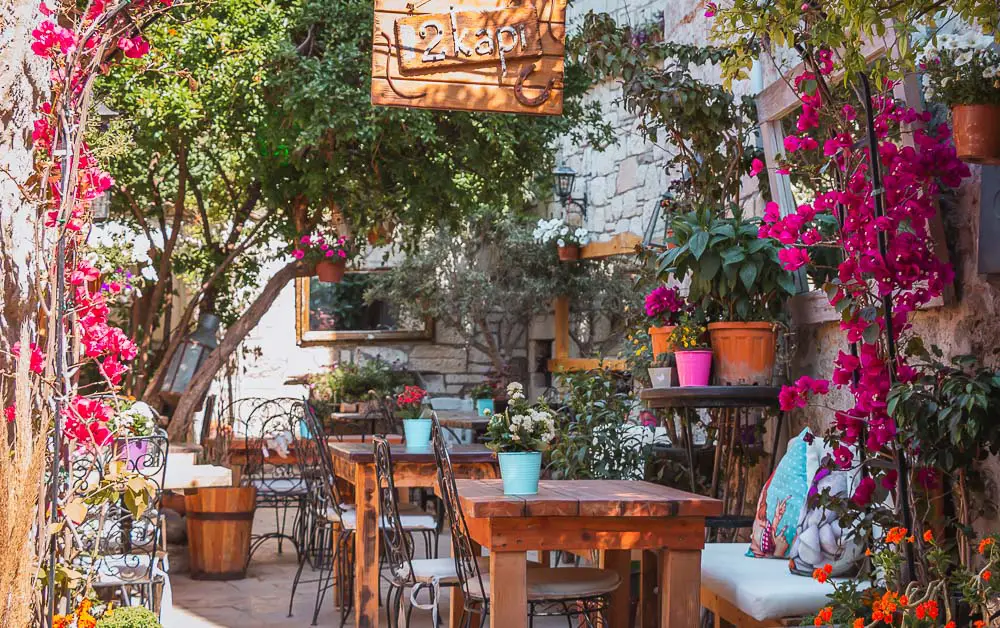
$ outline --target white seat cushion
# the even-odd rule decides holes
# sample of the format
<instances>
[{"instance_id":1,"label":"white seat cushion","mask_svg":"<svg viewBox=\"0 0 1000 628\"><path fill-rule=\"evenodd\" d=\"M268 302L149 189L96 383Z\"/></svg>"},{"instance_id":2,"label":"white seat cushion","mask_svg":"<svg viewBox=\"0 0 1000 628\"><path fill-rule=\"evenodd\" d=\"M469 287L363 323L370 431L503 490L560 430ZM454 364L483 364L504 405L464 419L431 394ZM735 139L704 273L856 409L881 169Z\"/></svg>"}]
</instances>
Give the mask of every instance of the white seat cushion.
<instances>
[{"instance_id":1,"label":"white seat cushion","mask_svg":"<svg viewBox=\"0 0 1000 628\"><path fill-rule=\"evenodd\" d=\"M617 573L608 569L570 567L564 568L537 567L527 570L527 597L529 601L558 600L574 600L608 594L617 589L621 581ZM482 598L485 596L478 590L479 582L469 582L470 593L473 597ZM482 575L482 584L488 591L491 585L488 568Z\"/></svg>"},{"instance_id":2,"label":"white seat cushion","mask_svg":"<svg viewBox=\"0 0 1000 628\"><path fill-rule=\"evenodd\" d=\"M808 577L790 573L787 559L754 558L746 556L747 542L735 543L707 543L702 553L702 586L729 602L743 612L760 621L813 615L831 602L828 595L834 591L830 583L845 579L831 579L824 585Z\"/></svg>"},{"instance_id":3,"label":"white seat cushion","mask_svg":"<svg viewBox=\"0 0 1000 628\"><path fill-rule=\"evenodd\" d=\"M403 529L407 531L415 531L436 530L437 527L435 518L431 515L422 513L418 514L400 514L400 517ZM344 507L339 519L347 530L352 530L356 529L357 523L356 511L352 508L348 508ZM327 513L328 518L332 521L338 521L337 513L331 508ZM381 524L383 527L388 525L386 520L383 516Z\"/></svg>"}]
</instances>

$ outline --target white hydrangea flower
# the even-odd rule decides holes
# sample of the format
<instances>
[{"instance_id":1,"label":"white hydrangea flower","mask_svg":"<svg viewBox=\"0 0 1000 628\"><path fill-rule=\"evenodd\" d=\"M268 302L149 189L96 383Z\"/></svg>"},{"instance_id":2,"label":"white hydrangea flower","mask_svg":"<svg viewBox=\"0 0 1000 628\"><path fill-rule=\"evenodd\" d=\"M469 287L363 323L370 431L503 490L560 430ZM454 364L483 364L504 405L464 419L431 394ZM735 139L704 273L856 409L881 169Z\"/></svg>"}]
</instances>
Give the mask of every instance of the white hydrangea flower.
<instances>
[{"instance_id":1,"label":"white hydrangea flower","mask_svg":"<svg viewBox=\"0 0 1000 628\"><path fill-rule=\"evenodd\" d=\"M508 397L512 400L520 400L525 398L523 390L523 385L518 382L510 382L506 389Z\"/></svg>"},{"instance_id":2,"label":"white hydrangea flower","mask_svg":"<svg viewBox=\"0 0 1000 628\"><path fill-rule=\"evenodd\" d=\"M157 281L158 275L155 269L150 265L146 265L141 269L140 273L142 277L148 281L153 282Z\"/></svg>"},{"instance_id":3,"label":"white hydrangea flower","mask_svg":"<svg viewBox=\"0 0 1000 628\"><path fill-rule=\"evenodd\" d=\"M955 66L959 67L963 66L972 61L973 57L973 51L969 50L966 50L955 57L954 62Z\"/></svg>"}]
</instances>

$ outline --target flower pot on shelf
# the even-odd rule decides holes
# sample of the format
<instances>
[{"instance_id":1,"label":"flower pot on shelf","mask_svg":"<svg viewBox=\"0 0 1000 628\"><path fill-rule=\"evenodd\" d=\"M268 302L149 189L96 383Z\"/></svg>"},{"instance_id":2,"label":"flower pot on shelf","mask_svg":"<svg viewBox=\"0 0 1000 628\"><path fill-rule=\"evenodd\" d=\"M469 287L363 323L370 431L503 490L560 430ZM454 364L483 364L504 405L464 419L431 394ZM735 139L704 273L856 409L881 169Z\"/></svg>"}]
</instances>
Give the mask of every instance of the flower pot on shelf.
<instances>
[{"instance_id":1,"label":"flower pot on shelf","mask_svg":"<svg viewBox=\"0 0 1000 628\"><path fill-rule=\"evenodd\" d=\"M346 271L346 260L333 261L329 260L323 260L316 263L316 274L320 282L329 283L339 283L343 278Z\"/></svg>"},{"instance_id":2,"label":"flower pot on shelf","mask_svg":"<svg viewBox=\"0 0 1000 628\"><path fill-rule=\"evenodd\" d=\"M429 418L411 418L402 420L403 425L406 450L412 450L425 451L430 449L432 420Z\"/></svg>"},{"instance_id":3,"label":"flower pot on shelf","mask_svg":"<svg viewBox=\"0 0 1000 628\"><path fill-rule=\"evenodd\" d=\"M996 165L1000 164L1000 105L981 104L983 105L955 105L952 109L953 137L958 158L964 161L979 164Z\"/></svg>"},{"instance_id":4,"label":"flower pot on shelf","mask_svg":"<svg viewBox=\"0 0 1000 628\"><path fill-rule=\"evenodd\" d=\"M666 388L673 387L675 378L674 376L675 370L673 367L652 367L647 369L650 377L652 388Z\"/></svg>"},{"instance_id":5,"label":"flower pot on shelf","mask_svg":"<svg viewBox=\"0 0 1000 628\"><path fill-rule=\"evenodd\" d=\"M503 486L505 495L533 495L538 493L538 486L541 470L542 456L541 452L499 452L498 459Z\"/></svg>"},{"instance_id":6,"label":"flower pot on shelf","mask_svg":"<svg viewBox=\"0 0 1000 628\"><path fill-rule=\"evenodd\" d=\"M558 256L561 261L574 261L580 259L580 246L576 245L558 246Z\"/></svg>"},{"instance_id":7,"label":"flower pot on shelf","mask_svg":"<svg viewBox=\"0 0 1000 628\"><path fill-rule=\"evenodd\" d=\"M495 412L495 407L494 400L490 398L475 399L475 409L478 416L487 416L487 410L490 414Z\"/></svg>"},{"instance_id":8,"label":"flower pot on shelf","mask_svg":"<svg viewBox=\"0 0 1000 628\"><path fill-rule=\"evenodd\" d=\"M679 351L674 354L677 366L679 385L683 387L688 386L707 386L709 382L712 362L712 350L691 350L689 351Z\"/></svg>"},{"instance_id":9,"label":"flower pot on shelf","mask_svg":"<svg viewBox=\"0 0 1000 628\"><path fill-rule=\"evenodd\" d=\"M669 338L676 326L661 326L659 327L650 327L648 331L652 342L652 357L655 358L662 354L673 352L673 344Z\"/></svg>"},{"instance_id":10,"label":"flower pot on shelf","mask_svg":"<svg viewBox=\"0 0 1000 628\"><path fill-rule=\"evenodd\" d=\"M772 381L775 357L777 335L775 325L770 322L715 322L708 325L711 346L715 359L715 372L717 383L724 385L770 385Z\"/></svg>"}]
</instances>

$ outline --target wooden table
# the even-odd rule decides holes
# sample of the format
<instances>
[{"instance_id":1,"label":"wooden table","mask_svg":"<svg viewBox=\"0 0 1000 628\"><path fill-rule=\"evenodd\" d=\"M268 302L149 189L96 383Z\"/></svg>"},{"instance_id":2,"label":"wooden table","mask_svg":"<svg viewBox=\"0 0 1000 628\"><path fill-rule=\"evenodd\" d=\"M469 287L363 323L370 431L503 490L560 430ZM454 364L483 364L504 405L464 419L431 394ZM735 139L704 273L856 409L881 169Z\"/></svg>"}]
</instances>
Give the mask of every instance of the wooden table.
<instances>
[{"instance_id":1,"label":"wooden table","mask_svg":"<svg viewBox=\"0 0 1000 628\"><path fill-rule=\"evenodd\" d=\"M379 546L380 542L379 513L373 446L369 444L341 442L330 442L335 475L354 485L357 517L357 527L355 535L355 627L360 628L377 628L379 609ZM437 468L433 452L429 449L424 451L409 451L402 445L392 445L391 450L393 461L393 477L397 488L434 487L437 483ZM456 477L478 479L499 477L495 453L481 445L455 446L449 450Z\"/></svg>"},{"instance_id":2,"label":"wooden table","mask_svg":"<svg viewBox=\"0 0 1000 628\"><path fill-rule=\"evenodd\" d=\"M490 421L489 417L482 416L473 411L449 410L437 410L436 413L438 420L442 427L454 429L468 429L480 432L485 430Z\"/></svg>"},{"instance_id":3,"label":"wooden table","mask_svg":"<svg viewBox=\"0 0 1000 628\"><path fill-rule=\"evenodd\" d=\"M240 435L227 444L227 455L232 473L232 486L238 486L242 477L242 469L248 461L248 448L259 450L263 442L261 438L252 438L248 440ZM288 455L282 456L274 449L269 450L266 462L270 465L290 465L297 464L293 443L289 451ZM343 442L337 437L328 437L328 441L331 445L336 444L345 444L349 442L357 442L355 437L344 436ZM385 436L391 443L397 443L402 441L402 435L390 434ZM363 446L371 449L372 445L368 443Z\"/></svg>"},{"instance_id":4,"label":"wooden table","mask_svg":"<svg viewBox=\"0 0 1000 628\"><path fill-rule=\"evenodd\" d=\"M541 481L537 496L506 496L499 480L457 480L458 493L473 541L490 550L490 628L523 628L527 627L526 552L530 550L600 550L600 566L618 571L622 584L612 596L608 617L610 627L629 626L631 550L648 550L659 553L660 628L695 628L700 622L700 563L705 534L705 518L722 513L720 501L643 481L593 480ZM644 581L641 608L651 608L654 588ZM656 626L654 613L643 612L642 626Z\"/></svg>"}]
</instances>

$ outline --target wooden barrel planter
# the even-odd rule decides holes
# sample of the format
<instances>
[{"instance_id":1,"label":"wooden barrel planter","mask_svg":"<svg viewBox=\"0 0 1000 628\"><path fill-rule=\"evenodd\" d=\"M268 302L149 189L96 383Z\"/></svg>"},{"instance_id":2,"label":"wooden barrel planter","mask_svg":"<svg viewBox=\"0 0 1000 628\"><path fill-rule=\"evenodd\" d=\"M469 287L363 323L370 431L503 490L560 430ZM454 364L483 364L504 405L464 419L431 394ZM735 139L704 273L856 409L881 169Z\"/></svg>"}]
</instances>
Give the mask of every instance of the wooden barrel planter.
<instances>
[{"instance_id":1,"label":"wooden barrel planter","mask_svg":"<svg viewBox=\"0 0 1000 628\"><path fill-rule=\"evenodd\" d=\"M186 496L187 524L190 559L190 577L197 580L234 580L245 578L256 502L256 489L252 487L233 488L202 488L189 492Z\"/></svg>"}]
</instances>

